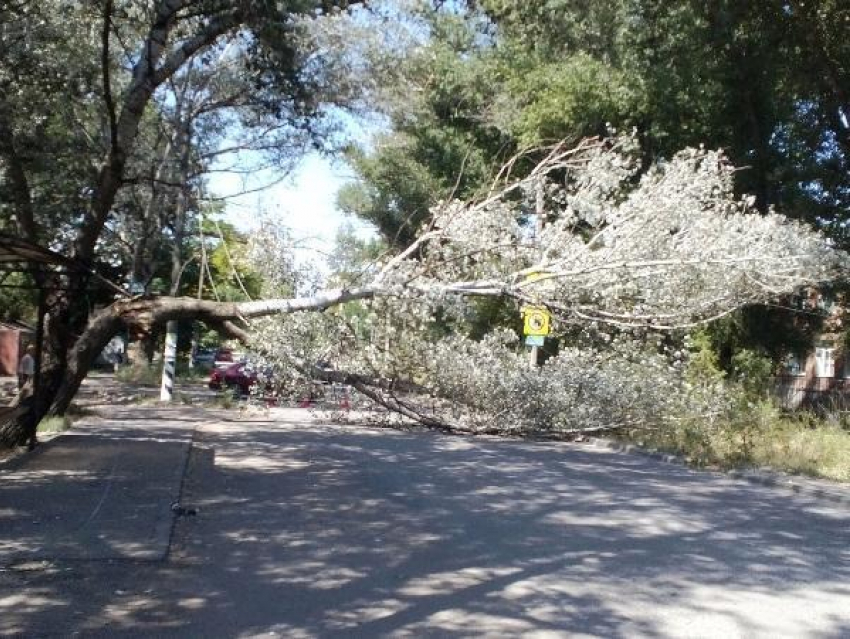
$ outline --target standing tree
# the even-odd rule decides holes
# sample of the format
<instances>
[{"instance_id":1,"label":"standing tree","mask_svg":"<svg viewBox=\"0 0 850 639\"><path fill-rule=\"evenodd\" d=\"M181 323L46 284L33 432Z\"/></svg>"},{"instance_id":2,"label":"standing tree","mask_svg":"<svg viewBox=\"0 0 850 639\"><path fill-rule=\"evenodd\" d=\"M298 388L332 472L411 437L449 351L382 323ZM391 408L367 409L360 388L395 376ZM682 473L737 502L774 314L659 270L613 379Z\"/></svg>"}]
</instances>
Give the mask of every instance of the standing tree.
<instances>
[{"instance_id":1,"label":"standing tree","mask_svg":"<svg viewBox=\"0 0 850 639\"><path fill-rule=\"evenodd\" d=\"M357 3L346 0L307 0L288 4L271 0L233 0L225 2L154 0L142 3L119 0L105 0L92 4L52 0L38 3L4 3L0 9L0 137L3 225L34 244L55 246L87 268L94 266L105 245L104 234L116 218L116 206L129 177L128 169L140 147L140 131L147 115L173 79L210 63L206 56L229 41L245 55L252 84L249 102L234 105L241 123L263 125L274 117L281 133L314 129L319 114L318 69L307 69L311 58L301 46L303 23ZM46 411L64 412L103 341L103 332L88 332L90 309L80 292L86 289L86 268L65 275L39 274L37 284L49 290L42 389L30 413L2 428L0 437L8 443L22 440ZM128 322L141 332L147 330L145 319Z\"/></svg>"}]
</instances>

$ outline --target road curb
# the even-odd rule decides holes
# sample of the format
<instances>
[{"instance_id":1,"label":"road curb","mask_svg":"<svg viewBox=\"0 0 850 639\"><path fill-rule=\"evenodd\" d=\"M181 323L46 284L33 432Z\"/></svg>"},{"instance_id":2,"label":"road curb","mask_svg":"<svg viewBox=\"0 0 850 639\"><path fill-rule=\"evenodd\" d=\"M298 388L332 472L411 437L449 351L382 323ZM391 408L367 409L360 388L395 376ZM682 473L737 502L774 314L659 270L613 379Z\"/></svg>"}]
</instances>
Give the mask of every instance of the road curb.
<instances>
[{"instance_id":1,"label":"road curb","mask_svg":"<svg viewBox=\"0 0 850 639\"><path fill-rule=\"evenodd\" d=\"M4 519L0 536L0 563L10 565L20 560L75 561L127 561L139 563L158 563L167 560L172 550L185 480L197 430L195 424L181 424L179 412L160 409L129 418L130 411L113 419L100 417L79 422L71 429L38 446L34 451L22 454L0 465L0 475L26 479L47 476L50 481L33 481L33 490L15 494L15 506L24 516ZM17 548L7 542L13 534L31 540ZM70 477L71 481L52 480L51 472Z\"/></svg>"},{"instance_id":2,"label":"road curb","mask_svg":"<svg viewBox=\"0 0 850 639\"><path fill-rule=\"evenodd\" d=\"M824 485L825 481L775 471L750 469L712 470L737 480L742 480L752 484L782 489L800 495L833 503L850 505L850 487ZM684 466L696 471L701 470L692 466L684 456L646 449L639 446L598 438L588 438L586 443L598 448L645 457L665 463Z\"/></svg>"},{"instance_id":3,"label":"road curb","mask_svg":"<svg viewBox=\"0 0 850 639\"><path fill-rule=\"evenodd\" d=\"M189 439L183 443L184 447L182 454L181 464L179 466L179 480L176 493L173 498L172 507L172 516L168 523L166 537L167 537L166 546L160 561L166 561L170 558L178 520L178 516L173 507L176 503L179 506L182 502L185 484L192 452L195 447L195 443L198 430L198 426L195 426L191 431Z\"/></svg>"}]
</instances>

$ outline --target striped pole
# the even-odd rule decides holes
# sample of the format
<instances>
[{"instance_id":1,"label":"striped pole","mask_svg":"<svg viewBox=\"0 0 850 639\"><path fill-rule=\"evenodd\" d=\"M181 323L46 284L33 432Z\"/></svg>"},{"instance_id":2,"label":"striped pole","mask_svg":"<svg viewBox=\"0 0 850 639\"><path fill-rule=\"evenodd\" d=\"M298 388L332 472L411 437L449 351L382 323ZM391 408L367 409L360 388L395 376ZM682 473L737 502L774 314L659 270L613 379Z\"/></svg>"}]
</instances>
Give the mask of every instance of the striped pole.
<instances>
[{"instance_id":1,"label":"striped pole","mask_svg":"<svg viewBox=\"0 0 850 639\"><path fill-rule=\"evenodd\" d=\"M177 349L177 338L178 322L175 320L168 320L166 327L166 336L163 363L160 400L163 402L168 402L172 401L173 391L175 376Z\"/></svg>"}]
</instances>

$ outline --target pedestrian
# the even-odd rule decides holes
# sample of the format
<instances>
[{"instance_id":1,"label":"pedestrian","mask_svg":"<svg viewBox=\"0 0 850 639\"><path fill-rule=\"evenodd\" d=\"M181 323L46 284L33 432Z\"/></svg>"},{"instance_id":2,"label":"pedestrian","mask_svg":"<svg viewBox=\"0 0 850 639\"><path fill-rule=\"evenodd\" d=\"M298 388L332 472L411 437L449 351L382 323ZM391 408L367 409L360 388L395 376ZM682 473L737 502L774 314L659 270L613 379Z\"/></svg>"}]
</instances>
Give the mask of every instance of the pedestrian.
<instances>
[{"instance_id":1,"label":"pedestrian","mask_svg":"<svg viewBox=\"0 0 850 639\"><path fill-rule=\"evenodd\" d=\"M31 344L26 347L25 353L19 363L17 371L18 373L18 386L20 390L34 377L35 371L35 361L33 354L35 350L33 345Z\"/></svg>"}]
</instances>

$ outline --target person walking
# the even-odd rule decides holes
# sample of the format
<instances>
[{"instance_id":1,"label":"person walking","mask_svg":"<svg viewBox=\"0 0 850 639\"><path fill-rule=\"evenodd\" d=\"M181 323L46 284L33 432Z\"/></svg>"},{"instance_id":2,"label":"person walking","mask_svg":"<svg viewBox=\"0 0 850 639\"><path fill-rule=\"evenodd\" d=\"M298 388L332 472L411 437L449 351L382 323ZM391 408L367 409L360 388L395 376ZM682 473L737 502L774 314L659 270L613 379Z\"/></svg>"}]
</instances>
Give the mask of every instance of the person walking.
<instances>
[{"instance_id":1,"label":"person walking","mask_svg":"<svg viewBox=\"0 0 850 639\"><path fill-rule=\"evenodd\" d=\"M26 347L25 353L19 362L17 371L18 375L18 386L20 390L34 377L35 371L35 360L33 354L35 350L33 345L31 344Z\"/></svg>"}]
</instances>

